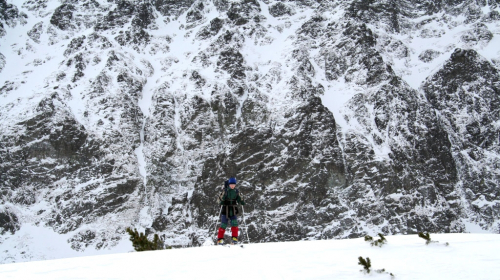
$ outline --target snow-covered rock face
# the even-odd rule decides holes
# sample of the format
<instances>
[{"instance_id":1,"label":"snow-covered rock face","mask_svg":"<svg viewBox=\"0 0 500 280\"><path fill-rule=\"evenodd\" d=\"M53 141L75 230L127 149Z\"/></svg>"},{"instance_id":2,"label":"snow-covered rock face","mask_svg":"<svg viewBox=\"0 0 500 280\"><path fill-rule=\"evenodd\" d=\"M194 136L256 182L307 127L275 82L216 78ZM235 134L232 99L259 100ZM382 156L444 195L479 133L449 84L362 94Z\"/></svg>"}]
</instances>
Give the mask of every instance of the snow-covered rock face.
<instances>
[{"instance_id":1,"label":"snow-covered rock face","mask_svg":"<svg viewBox=\"0 0 500 280\"><path fill-rule=\"evenodd\" d=\"M499 186L500 67L500 6L494 1L263 1L252 0L118 1L10 1L0 0L0 185L1 191L0 226L2 251L8 250L1 262L55 257L21 247L24 253L15 250L14 236L26 224L53 228L75 250L110 248L125 238L125 227L133 227L164 236L168 245L198 245L214 235L217 209L214 199L228 176L236 176L247 204L244 213L250 239L255 242L308 239L356 237L375 233L464 232L472 222L491 232L499 232L500 200Z\"/></svg>"}]
</instances>

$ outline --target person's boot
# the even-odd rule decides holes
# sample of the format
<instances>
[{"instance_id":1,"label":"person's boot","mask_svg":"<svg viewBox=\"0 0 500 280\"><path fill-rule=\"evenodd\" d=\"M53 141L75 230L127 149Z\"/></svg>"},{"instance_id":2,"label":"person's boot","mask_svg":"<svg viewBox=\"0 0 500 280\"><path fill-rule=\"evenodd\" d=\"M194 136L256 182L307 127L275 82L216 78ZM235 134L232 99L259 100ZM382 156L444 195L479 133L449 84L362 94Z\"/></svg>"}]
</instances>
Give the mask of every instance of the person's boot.
<instances>
[{"instance_id":1,"label":"person's boot","mask_svg":"<svg viewBox=\"0 0 500 280\"><path fill-rule=\"evenodd\" d=\"M238 227L233 227L231 228L232 236L232 242L234 245L238 244L238 234L239 230Z\"/></svg>"},{"instance_id":2,"label":"person's boot","mask_svg":"<svg viewBox=\"0 0 500 280\"><path fill-rule=\"evenodd\" d=\"M220 239L218 239L217 245L225 245L224 239L222 238Z\"/></svg>"}]
</instances>

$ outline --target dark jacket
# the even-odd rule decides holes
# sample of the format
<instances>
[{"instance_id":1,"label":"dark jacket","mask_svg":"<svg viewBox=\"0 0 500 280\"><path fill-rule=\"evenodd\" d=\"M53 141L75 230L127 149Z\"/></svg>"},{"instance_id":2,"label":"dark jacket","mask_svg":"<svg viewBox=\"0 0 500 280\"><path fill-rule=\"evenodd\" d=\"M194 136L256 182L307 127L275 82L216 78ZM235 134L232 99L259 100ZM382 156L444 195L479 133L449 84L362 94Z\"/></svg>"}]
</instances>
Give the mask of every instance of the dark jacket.
<instances>
[{"instance_id":1,"label":"dark jacket","mask_svg":"<svg viewBox=\"0 0 500 280\"><path fill-rule=\"evenodd\" d=\"M229 217L236 215L239 213L239 208L238 210L237 204L244 205L246 205L245 204L236 188L234 190L229 187L228 188L226 194L225 193L223 200L219 203L223 206L222 209L221 215L225 215Z\"/></svg>"}]
</instances>

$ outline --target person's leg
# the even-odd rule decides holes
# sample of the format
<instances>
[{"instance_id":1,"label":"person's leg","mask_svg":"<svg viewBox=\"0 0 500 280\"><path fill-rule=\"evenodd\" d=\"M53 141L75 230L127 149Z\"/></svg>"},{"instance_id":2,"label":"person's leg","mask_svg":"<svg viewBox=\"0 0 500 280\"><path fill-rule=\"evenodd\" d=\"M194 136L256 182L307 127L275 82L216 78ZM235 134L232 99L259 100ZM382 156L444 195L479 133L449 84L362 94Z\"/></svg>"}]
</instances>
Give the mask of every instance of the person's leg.
<instances>
[{"instance_id":1,"label":"person's leg","mask_svg":"<svg viewBox=\"0 0 500 280\"><path fill-rule=\"evenodd\" d=\"M227 219L226 215L221 215L221 225L218 232L218 238L219 240L224 238L225 231L227 227L228 223L228 219Z\"/></svg>"},{"instance_id":2,"label":"person's leg","mask_svg":"<svg viewBox=\"0 0 500 280\"><path fill-rule=\"evenodd\" d=\"M238 230L239 232L238 225L237 216L235 215L230 217L231 225L231 229L232 237L238 238Z\"/></svg>"}]
</instances>

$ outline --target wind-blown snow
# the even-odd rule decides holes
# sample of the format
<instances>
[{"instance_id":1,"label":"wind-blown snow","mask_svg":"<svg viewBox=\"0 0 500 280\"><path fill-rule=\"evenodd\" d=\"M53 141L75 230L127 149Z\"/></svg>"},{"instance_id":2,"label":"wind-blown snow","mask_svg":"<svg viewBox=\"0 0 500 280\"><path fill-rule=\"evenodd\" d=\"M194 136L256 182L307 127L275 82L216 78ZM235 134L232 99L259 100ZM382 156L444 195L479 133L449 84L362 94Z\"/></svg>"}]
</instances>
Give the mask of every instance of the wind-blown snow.
<instances>
[{"instance_id":1,"label":"wind-blown snow","mask_svg":"<svg viewBox=\"0 0 500 280\"><path fill-rule=\"evenodd\" d=\"M173 279L225 279L231 277L244 279L391 279L390 273L394 274L396 279L476 279L495 279L500 273L500 257L497 253L500 249L500 235L488 234L432 234L430 239L440 242L426 245L424 240L414 235L386 237L389 242L381 247L373 247L362 239L309 241L257 244L246 245L242 248L236 246L230 247L212 246L193 248L108 255L46 261L0 265L0 278L5 279ZM386 273L372 272L368 275L360 271L362 267L358 263L358 256L371 259L372 270L385 269ZM449 246L444 245L449 241Z\"/></svg>"}]
</instances>

